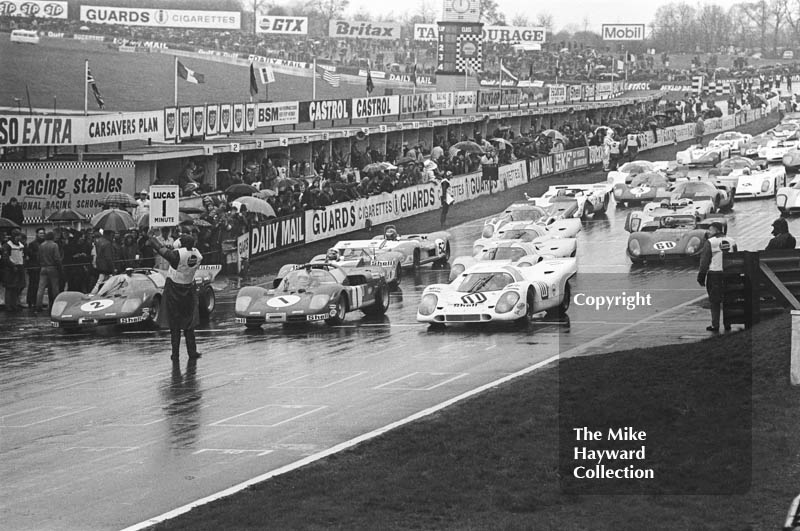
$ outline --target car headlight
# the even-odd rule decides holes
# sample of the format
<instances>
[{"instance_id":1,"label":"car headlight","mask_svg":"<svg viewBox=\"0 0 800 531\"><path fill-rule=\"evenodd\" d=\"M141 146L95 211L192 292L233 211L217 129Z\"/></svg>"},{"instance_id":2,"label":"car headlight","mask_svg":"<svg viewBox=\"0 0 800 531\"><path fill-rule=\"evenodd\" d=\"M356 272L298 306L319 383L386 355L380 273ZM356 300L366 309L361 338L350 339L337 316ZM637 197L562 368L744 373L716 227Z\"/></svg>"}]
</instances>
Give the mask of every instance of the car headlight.
<instances>
[{"instance_id":1,"label":"car headlight","mask_svg":"<svg viewBox=\"0 0 800 531\"><path fill-rule=\"evenodd\" d=\"M61 315L65 309L67 305L67 301L56 301L53 305L51 311L51 316L55 317Z\"/></svg>"},{"instance_id":2,"label":"car headlight","mask_svg":"<svg viewBox=\"0 0 800 531\"><path fill-rule=\"evenodd\" d=\"M475 256L479 254L483 251L484 247L483 245L475 245L473 248L473 256Z\"/></svg>"},{"instance_id":3,"label":"car headlight","mask_svg":"<svg viewBox=\"0 0 800 531\"><path fill-rule=\"evenodd\" d=\"M635 256L639 256L641 253L641 248L639 243L637 239L633 239L629 241L628 246L629 251L631 255Z\"/></svg>"},{"instance_id":4,"label":"car headlight","mask_svg":"<svg viewBox=\"0 0 800 531\"><path fill-rule=\"evenodd\" d=\"M482 238L491 238L494 233L494 227L491 225L485 225L483 229L482 234Z\"/></svg>"},{"instance_id":5,"label":"car headlight","mask_svg":"<svg viewBox=\"0 0 800 531\"><path fill-rule=\"evenodd\" d=\"M127 299L123 304L121 310L122 313L129 313L134 311L140 307L141 303L141 299Z\"/></svg>"},{"instance_id":6,"label":"car headlight","mask_svg":"<svg viewBox=\"0 0 800 531\"><path fill-rule=\"evenodd\" d=\"M793 159L792 155L786 154L782 159L782 163L787 166L790 166L792 163L792 159Z\"/></svg>"},{"instance_id":7,"label":"car headlight","mask_svg":"<svg viewBox=\"0 0 800 531\"><path fill-rule=\"evenodd\" d=\"M777 196L776 197L776 201L777 205L779 208L783 208L786 206L788 197L785 195L779 195Z\"/></svg>"},{"instance_id":8,"label":"car headlight","mask_svg":"<svg viewBox=\"0 0 800 531\"><path fill-rule=\"evenodd\" d=\"M465 271L465 266L462 264L455 264L451 269L449 277L449 280L452 281L462 273Z\"/></svg>"},{"instance_id":9,"label":"car headlight","mask_svg":"<svg viewBox=\"0 0 800 531\"><path fill-rule=\"evenodd\" d=\"M623 193L624 189L624 186L618 184L614 186L613 192L615 197L621 197Z\"/></svg>"},{"instance_id":10,"label":"car headlight","mask_svg":"<svg viewBox=\"0 0 800 531\"><path fill-rule=\"evenodd\" d=\"M770 187L770 183L768 180L764 180L762 183L761 188L761 193L766 192L768 191Z\"/></svg>"},{"instance_id":11,"label":"car headlight","mask_svg":"<svg viewBox=\"0 0 800 531\"><path fill-rule=\"evenodd\" d=\"M237 297L235 304L235 311L240 313L246 311L251 303L252 297L248 296L243 296L241 297Z\"/></svg>"},{"instance_id":12,"label":"car headlight","mask_svg":"<svg viewBox=\"0 0 800 531\"><path fill-rule=\"evenodd\" d=\"M418 308L418 312L422 315L431 315L434 311L438 302L438 297L434 294L429 293L423 296L421 300L420 304Z\"/></svg>"},{"instance_id":13,"label":"car headlight","mask_svg":"<svg viewBox=\"0 0 800 531\"><path fill-rule=\"evenodd\" d=\"M686 250L687 254L695 254L699 249L701 245L701 240L696 235L690 238L687 244Z\"/></svg>"},{"instance_id":14,"label":"car headlight","mask_svg":"<svg viewBox=\"0 0 800 531\"><path fill-rule=\"evenodd\" d=\"M520 299L519 294L515 292L505 292L500 298L497 303L495 307L495 311L502 314L511 311Z\"/></svg>"},{"instance_id":15,"label":"car headlight","mask_svg":"<svg viewBox=\"0 0 800 531\"><path fill-rule=\"evenodd\" d=\"M311 311L315 311L323 309L328 304L330 300L330 296L327 294L315 294L311 299L309 304L309 308Z\"/></svg>"}]
</instances>

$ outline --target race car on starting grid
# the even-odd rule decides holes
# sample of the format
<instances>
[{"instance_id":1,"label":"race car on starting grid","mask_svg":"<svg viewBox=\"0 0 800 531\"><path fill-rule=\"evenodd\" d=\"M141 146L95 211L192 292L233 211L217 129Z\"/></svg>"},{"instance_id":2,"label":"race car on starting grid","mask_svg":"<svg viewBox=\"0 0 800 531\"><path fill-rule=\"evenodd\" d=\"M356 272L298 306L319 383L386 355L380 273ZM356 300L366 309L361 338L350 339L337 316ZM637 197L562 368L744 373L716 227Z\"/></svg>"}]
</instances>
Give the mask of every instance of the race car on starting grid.
<instances>
[{"instance_id":1,"label":"race car on starting grid","mask_svg":"<svg viewBox=\"0 0 800 531\"><path fill-rule=\"evenodd\" d=\"M741 154L746 157L758 157L758 153L760 149L778 141L775 136L770 130L766 132L755 136L743 147Z\"/></svg>"},{"instance_id":2,"label":"race car on starting grid","mask_svg":"<svg viewBox=\"0 0 800 531\"><path fill-rule=\"evenodd\" d=\"M404 257L401 266L415 268L423 264L431 263L435 266L447 266L451 251L450 244L451 234L446 231L438 231L427 234L418 234L400 235L394 225L387 225L383 235L376 236L371 240L379 249L400 252Z\"/></svg>"},{"instance_id":3,"label":"race car on starting grid","mask_svg":"<svg viewBox=\"0 0 800 531\"><path fill-rule=\"evenodd\" d=\"M538 313L544 311L550 314L563 314L568 310L571 296L570 279L575 276L577 269L576 258L563 258L542 261L530 266L521 267L487 262L481 262L464 271L448 284L433 284L424 289L417 313L417 321L439 326L455 323L484 323L497 321L527 323Z\"/></svg>"},{"instance_id":4,"label":"race car on starting grid","mask_svg":"<svg viewBox=\"0 0 800 531\"><path fill-rule=\"evenodd\" d=\"M791 139L796 139L800 137L800 124L793 121L779 124L769 131L777 140Z\"/></svg>"},{"instance_id":5,"label":"race car on starting grid","mask_svg":"<svg viewBox=\"0 0 800 531\"><path fill-rule=\"evenodd\" d=\"M704 147L700 145L693 145L685 150L676 152L676 160L678 164L683 165L690 166L709 165L713 166L725 159L730 157L731 149L726 145Z\"/></svg>"},{"instance_id":6,"label":"race car on starting grid","mask_svg":"<svg viewBox=\"0 0 800 531\"><path fill-rule=\"evenodd\" d=\"M532 265L546 259L571 257L575 255L576 241L573 237L563 239L552 239L545 242L536 244L518 239L508 239L489 242L476 256L464 256L455 258L451 266L449 280L451 281L465 270L473 265L482 261L488 261L503 262L521 266Z\"/></svg>"},{"instance_id":7,"label":"race car on starting grid","mask_svg":"<svg viewBox=\"0 0 800 531\"><path fill-rule=\"evenodd\" d=\"M790 150L785 153L782 159L782 163L787 173L790 172L797 172L800 168L800 145Z\"/></svg>"},{"instance_id":8,"label":"race car on starting grid","mask_svg":"<svg viewBox=\"0 0 800 531\"><path fill-rule=\"evenodd\" d=\"M473 245L473 256L479 255L487 247L495 241L516 241L533 243L540 253L556 256L575 256L577 245L576 234L581 231L580 220L561 220L565 221L576 222L568 224L555 221L549 225L545 225L535 222L513 222L505 224L488 238L478 238Z\"/></svg>"},{"instance_id":9,"label":"race car on starting grid","mask_svg":"<svg viewBox=\"0 0 800 531\"><path fill-rule=\"evenodd\" d=\"M343 322L348 312L359 310L368 315L384 315L389 305L389 287L381 268L342 268L332 263L311 263L307 264L287 264L280 269L271 289L255 286L242 287L237 294L235 302L235 322L249 329L256 329L267 323L303 323L323 320L329 325L337 325Z\"/></svg>"},{"instance_id":10,"label":"race car on starting grid","mask_svg":"<svg viewBox=\"0 0 800 531\"><path fill-rule=\"evenodd\" d=\"M653 172L646 172L635 176L629 183L618 183L613 186L613 194L617 205L631 206L658 200L669 196L668 190L671 185L666 176L661 173Z\"/></svg>"},{"instance_id":11,"label":"race car on starting grid","mask_svg":"<svg viewBox=\"0 0 800 531\"><path fill-rule=\"evenodd\" d=\"M735 197L732 189L727 185L718 182L712 177L705 177L705 178L680 182L674 185L670 190L671 200L676 201L682 199L691 199L696 205L705 202L709 203L711 208L711 212L716 212L733 209Z\"/></svg>"},{"instance_id":12,"label":"race car on starting grid","mask_svg":"<svg viewBox=\"0 0 800 531\"><path fill-rule=\"evenodd\" d=\"M629 236L626 249L626 253L633 263L643 263L649 261L663 261L673 259L681 259L699 256L704 244L706 232L712 222L720 222L723 227L723 233L727 233L727 220L722 216L711 216L699 221L692 215L677 215L661 217L641 225L638 231L632 232Z\"/></svg>"},{"instance_id":13,"label":"race car on starting grid","mask_svg":"<svg viewBox=\"0 0 800 531\"><path fill-rule=\"evenodd\" d=\"M764 159L769 162L782 162L785 155L796 149L800 146L800 141L795 137L791 138L778 140L769 143L765 146L758 149L758 157Z\"/></svg>"},{"instance_id":14,"label":"race car on starting grid","mask_svg":"<svg viewBox=\"0 0 800 531\"><path fill-rule=\"evenodd\" d=\"M405 255L398 251L384 249L375 245L375 240L357 240L353 241L342 241L338 242L324 254L317 255L310 260L311 263L322 263L331 262L343 268L366 267L381 267L388 283L395 285L399 284L402 276L402 265L405 259Z\"/></svg>"},{"instance_id":15,"label":"race car on starting grid","mask_svg":"<svg viewBox=\"0 0 800 531\"><path fill-rule=\"evenodd\" d=\"M611 197L612 187L610 183L560 185L552 186L540 197L530 197L525 193L526 199L535 205L545 208L551 216L585 218L591 215L603 214L607 210Z\"/></svg>"},{"instance_id":16,"label":"race car on starting grid","mask_svg":"<svg viewBox=\"0 0 800 531\"><path fill-rule=\"evenodd\" d=\"M776 194L776 205L781 214L790 215L800 213L800 175L793 178L786 187L779 188Z\"/></svg>"},{"instance_id":17,"label":"race car on starting grid","mask_svg":"<svg viewBox=\"0 0 800 531\"><path fill-rule=\"evenodd\" d=\"M629 232L636 232L645 224L662 217L679 215L692 216L699 220L703 219L712 214L713 205L708 201L703 201L696 203L689 199L665 199L659 202L652 202L645 205L641 211L634 211L627 215L624 229Z\"/></svg>"},{"instance_id":18,"label":"race car on starting grid","mask_svg":"<svg viewBox=\"0 0 800 531\"><path fill-rule=\"evenodd\" d=\"M634 177L639 174L657 172L666 173L670 166L669 161L660 161L654 162L639 160L625 163L617 169L608 173L607 180L610 184L614 185L619 183L626 184L630 184Z\"/></svg>"},{"instance_id":19,"label":"race car on starting grid","mask_svg":"<svg viewBox=\"0 0 800 531\"><path fill-rule=\"evenodd\" d=\"M733 189L737 188L739 182L739 178L745 174L750 175L764 170L768 168L767 160L759 159L753 159L741 156L735 156L721 162L717 167L708 170L707 176L716 178L722 184L728 185Z\"/></svg>"},{"instance_id":20,"label":"race car on starting grid","mask_svg":"<svg viewBox=\"0 0 800 531\"><path fill-rule=\"evenodd\" d=\"M546 210L529 202L512 203L502 212L484 222L481 239L489 240L494 239L499 230L509 223L518 222L536 223L547 227L547 231L554 236L559 235L563 237L574 237L581 229L580 219L566 218L557 211L555 216Z\"/></svg>"},{"instance_id":21,"label":"race car on starting grid","mask_svg":"<svg viewBox=\"0 0 800 531\"><path fill-rule=\"evenodd\" d=\"M163 305L163 293L166 277L163 271L147 268L128 269L122 274L111 276L101 287L97 294L85 294L81 292L69 291L62 292L55 298L50 311L51 326L66 331L72 331L83 328L110 325L127 325L146 323L158 327ZM215 293L211 284L222 268L218 265L200 266L195 275L195 281L198 291L198 314L205 319L213 313L216 304Z\"/></svg>"},{"instance_id":22,"label":"race car on starting grid","mask_svg":"<svg viewBox=\"0 0 800 531\"><path fill-rule=\"evenodd\" d=\"M752 141L752 135L738 132L736 131L729 131L717 135L714 139L709 142L709 147L728 147L731 153L742 153L743 148Z\"/></svg>"}]
</instances>

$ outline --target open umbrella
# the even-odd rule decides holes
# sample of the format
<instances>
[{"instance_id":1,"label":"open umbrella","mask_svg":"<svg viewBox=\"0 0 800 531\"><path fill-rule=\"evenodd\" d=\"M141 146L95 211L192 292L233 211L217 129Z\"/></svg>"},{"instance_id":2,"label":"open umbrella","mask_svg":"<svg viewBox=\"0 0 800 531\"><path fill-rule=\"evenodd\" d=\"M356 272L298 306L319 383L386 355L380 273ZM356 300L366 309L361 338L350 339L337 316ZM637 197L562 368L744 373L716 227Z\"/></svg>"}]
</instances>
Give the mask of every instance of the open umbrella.
<instances>
[{"instance_id":1,"label":"open umbrella","mask_svg":"<svg viewBox=\"0 0 800 531\"><path fill-rule=\"evenodd\" d=\"M396 162L398 166L401 166L407 164L416 162L416 160L409 157L403 157L399 158Z\"/></svg>"},{"instance_id":2,"label":"open umbrella","mask_svg":"<svg viewBox=\"0 0 800 531\"><path fill-rule=\"evenodd\" d=\"M277 192L271 189L266 189L259 190L259 192L253 196L262 199L268 199L266 198L277 196Z\"/></svg>"},{"instance_id":3,"label":"open umbrella","mask_svg":"<svg viewBox=\"0 0 800 531\"><path fill-rule=\"evenodd\" d=\"M131 215L126 211L114 208L103 211L92 217L91 224L94 229L112 230L116 232L122 232L136 228L136 223Z\"/></svg>"},{"instance_id":4,"label":"open umbrella","mask_svg":"<svg viewBox=\"0 0 800 531\"><path fill-rule=\"evenodd\" d=\"M205 220L200 218L197 218L192 220L192 224L196 227L212 227L213 225L209 222Z\"/></svg>"},{"instance_id":5,"label":"open umbrella","mask_svg":"<svg viewBox=\"0 0 800 531\"><path fill-rule=\"evenodd\" d=\"M262 199L259 199L255 197L240 197L234 204L237 202L247 207L248 211L259 213L269 217L275 217L276 213L271 205Z\"/></svg>"},{"instance_id":6,"label":"open umbrella","mask_svg":"<svg viewBox=\"0 0 800 531\"><path fill-rule=\"evenodd\" d=\"M111 208L126 208L139 206L130 194L119 192L113 192L106 195L106 196L101 203L104 206Z\"/></svg>"},{"instance_id":7,"label":"open umbrella","mask_svg":"<svg viewBox=\"0 0 800 531\"><path fill-rule=\"evenodd\" d=\"M276 186L279 191L296 186L300 185L300 181L297 179L286 177L285 178L281 178L276 181Z\"/></svg>"},{"instance_id":8,"label":"open umbrella","mask_svg":"<svg viewBox=\"0 0 800 531\"><path fill-rule=\"evenodd\" d=\"M254 193L258 193L258 189L250 185L242 183L238 183L230 186L224 191L230 198L234 198L244 196L250 196L254 194Z\"/></svg>"},{"instance_id":9,"label":"open umbrella","mask_svg":"<svg viewBox=\"0 0 800 531\"><path fill-rule=\"evenodd\" d=\"M598 126L593 132L597 135L601 131L605 131L605 134L608 134L608 132L614 133L614 131L611 127L607 126Z\"/></svg>"},{"instance_id":10,"label":"open umbrella","mask_svg":"<svg viewBox=\"0 0 800 531\"><path fill-rule=\"evenodd\" d=\"M549 129L542 132L541 135L548 137L554 140L557 140L562 142L566 142L566 137L560 132L553 129Z\"/></svg>"},{"instance_id":11,"label":"open umbrella","mask_svg":"<svg viewBox=\"0 0 800 531\"><path fill-rule=\"evenodd\" d=\"M499 144L507 145L508 146L512 146L512 144L508 141L502 138L493 138L489 141Z\"/></svg>"},{"instance_id":12,"label":"open umbrella","mask_svg":"<svg viewBox=\"0 0 800 531\"><path fill-rule=\"evenodd\" d=\"M9 219L1 217L0 218L0 230L5 229L18 229L21 227L13 221Z\"/></svg>"},{"instance_id":13,"label":"open umbrella","mask_svg":"<svg viewBox=\"0 0 800 531\"><path fill-rule=\"evenodd\" d=\"M471 141L463 141L457 143L453 145L451 149L454 149L458 151L464 151L468 153L483 153L484 149L476 143Z\"/></svg>"},{"instance_id":14,"label":"open umbrella","mask_svg":"<svg viewBox=\"0 0 800 531\"><path fill-rule=\"evenodd\" d=\"M86 216L72 209L60 209L50 214L46 219L46 221L55 222L65 222L84 221L86 220Z\"/></svg>"},{"instance_id":15,"label":"open umbrella","mask_svg":"<svg viewBox=\"0 0 800 531\"><path fill-rule=\"evenodd\" d=\"M524 136L520 136L515 138L511 141L512 146L513 145L524 145L532 143L533 141L532 139Z\"/></svg>"},{"instance_id":16,"label":"open umbrella","mask_svg":"<svg viewBox=\"0 0 800 531\"><path fill-rule=\"evenodd\" d=\"M381 163L372 163L365 165L361 172L368 173L376 173L384 170L384 168Z\"/></svg>"}]
</instances>

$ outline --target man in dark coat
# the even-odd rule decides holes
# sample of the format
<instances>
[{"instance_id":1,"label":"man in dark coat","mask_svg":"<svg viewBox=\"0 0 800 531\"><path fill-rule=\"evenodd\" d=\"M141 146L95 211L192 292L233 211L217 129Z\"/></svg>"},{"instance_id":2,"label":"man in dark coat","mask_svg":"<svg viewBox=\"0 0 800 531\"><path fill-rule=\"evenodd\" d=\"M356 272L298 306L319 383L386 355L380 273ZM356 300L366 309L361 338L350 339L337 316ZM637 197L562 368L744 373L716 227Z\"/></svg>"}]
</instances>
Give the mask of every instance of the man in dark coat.
<instances>
[{"instance_id":1,"label":"man in dark coat","mask_svg":"<svg viewBox=\"0 0 800 531\"><path fill-rule=\"evenodd\" d=\"M16 197L12 197L7 204L3 205L1 217L8 219L20 226L23 224L24 217L22 205L17 201Z\"/></svg>"},{"instance_id":2,"label":"man in dark coat","mask_svg":"<svg viewBox=\"0 0 800 531\"><path fill-rule=\"evenodd\" d=\"M114 231L110 230L105 230L100 236L95 243L95 261L94 266L98 275L97 282L91 293L96 294L102 286L114 272L114 255L112 245L112 241L114 237Z\"/></svg>"},{"instance_id":3,"label":"man in dark coat","mask_svg":"<svg viewBox=\"0 0 800 531\"><path fill-rule=\"evenodd\" d=\"M195 240L189 235L183 234L178 241L180 248L170 249L162 245L158 240L151 236L149 243L155 248L157 253L169 262L170 268L168 272L164 290L164 299L170 331L172 352L171 359L175 364L179 359L180 342L182 330L185 337L189 360L195 360L202 356L197 351L196 344L195 329L199 321L198 293L194 281L194 276L202 261L203 256L195 247Z\"/></svg>"},{"instance_id":4,"label":"man in dark coat","mask_svg":"<svg viewBox=\"0 0 800 531\"><path fill-rule=\"evenodd\" d=\"M788 224L785 218L777 218L772 225L773 228L772 233L773 237L767 245L766 250L783 249L794 249L796 245L796 241L789 231Z\"/></svg>"}]
</instances>

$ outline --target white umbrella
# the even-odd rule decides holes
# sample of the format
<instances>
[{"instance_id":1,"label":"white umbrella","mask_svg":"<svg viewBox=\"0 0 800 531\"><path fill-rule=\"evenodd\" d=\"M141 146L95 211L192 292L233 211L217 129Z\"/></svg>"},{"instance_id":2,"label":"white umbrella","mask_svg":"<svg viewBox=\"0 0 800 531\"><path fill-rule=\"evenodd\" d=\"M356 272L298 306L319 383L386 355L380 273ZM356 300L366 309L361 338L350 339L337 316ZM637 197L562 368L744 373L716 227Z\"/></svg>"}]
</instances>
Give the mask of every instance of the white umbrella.
<instances>
[{"instance_id":1,"label":"white umbrella","mask_svg":"<svg viewBox=\"0 0 800 531\"><path fill-rule=\"evenodd\" d=\"M242 197L231 203L234 205L238 204L246 206L248 211L262 214L268 216L275 217L276 215L272 206L262 199L254 197Z\"/></svg>"}]
</instances>

